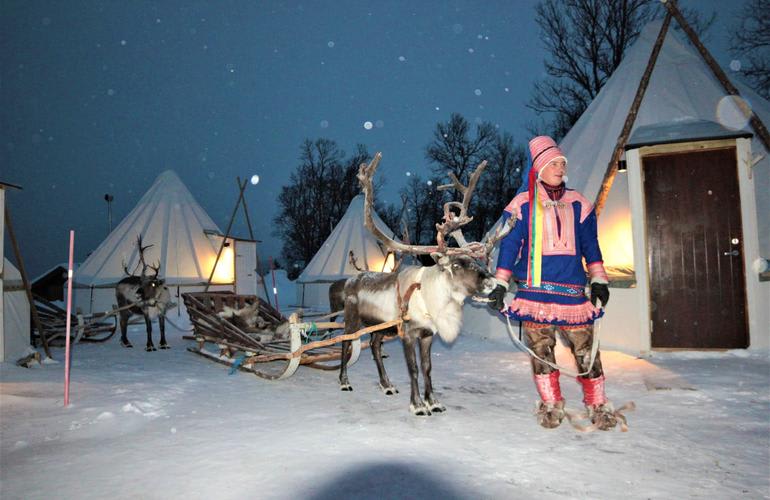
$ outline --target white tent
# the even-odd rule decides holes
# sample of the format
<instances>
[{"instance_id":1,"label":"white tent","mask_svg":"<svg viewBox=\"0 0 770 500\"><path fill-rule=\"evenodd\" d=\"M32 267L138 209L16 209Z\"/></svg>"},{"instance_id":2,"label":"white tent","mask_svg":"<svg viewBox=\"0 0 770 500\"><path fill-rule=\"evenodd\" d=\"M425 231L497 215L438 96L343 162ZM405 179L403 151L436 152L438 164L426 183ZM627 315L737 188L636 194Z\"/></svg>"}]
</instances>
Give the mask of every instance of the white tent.
<instances>
[{"instance_id":1,"label":"white tent","mask_svg":"<svg viewBox=\"0 0 770 500\"><path fill-rule=\"evenodd\" d=\"M0 361L13 362L24 356L30 348L30 309L29 304L20 273L8 260L3 258L2 277L2 305L0 309L0 316L2 316L2 331L0 331Z\"/></svg>"},{"instance_id":2,"label":"white tent","mask_svg":"<svg viewBox=\"0 0 770 500\"><path fill-rule=\"evenodd\" d=\"M380 272L389 272L393 269L394 256L386 251L378 241L364 226L364 195L357 195L351 202L343 217L303 271L297 280L297 304L303 307L310 307L328 310L328 289L331 283L339 279L352 277L359 272L350 261L351 251L360 270ZM396 237L374 211L373 218L376 225L384 234Z\"/></svg>"},{"instance_id":3,"label":"white tent","mask_svg":"<svg viewBox=\"0 0 770 500\"><path fill-rule=\"evenodd\" d=\"M637 354L649 352L658 346L652 334L660 335L666 323L680 320L658 317L662 307L651 289L653 276L671 281L653 258L652 228L647 216L655 209L645 203L645 188L655 190L669 189L672 197L683 196L692 187L686 183L678 192L644 177L645 166L651 158L727 149L734 150L734 162L722 165L724 171L734 171L736 207L743 237L717 243L727 246L707 254L726 268L743 261L735 274L741 275L737 288L745 288L745 321L735 321L718 334L727 338L744 322L748 327L748 347L764 349L770 346L770 285L766 271L758 276L770 254L770 155L736 105L736 97L729 96L695 47L682 39L669 27L625 148L627 171L616 174L604 208L598 219L600 243L611 283L611 297L601 328L602 345ZM569 160L569 187L579 190L590 200L596 200L606 171L663 22L657 20L646 27L607 83L560 144ZM705 339L702 326L724 312L717 299L716 304L705 301L694 307L682 329L687 331L693 346L713 347L722 340ZM508 333L502 320L482 307L466 305L465 325L488 335L504 336ZM742 96L767 127L770 122L770 103L737 81L733 81ZM696 295L704 288L716 288L715 281L703 268L695 267L683 274L691 279L684 287L684 293ZM682 224L684 213L672 213L668 224ZM705 232L696 217L693 232ZM693 243L692 253L707 253ZM729 293L722 301L726 303L734 300ZM695 168L692 179L697 179L700 172ZM722 197L718 203L726 205L728 198Z\"/></svg>"},{"instance_id":4,"label":"white tent","mask_svg":"<svg viewBox=\"0 0 770 500\"><path fill-rule=\"evenodd\" d=\"M134 208L80 266L74 276L75 289L75 306L87 313L109 310L115 302L114 288L116 283L126 276L123 267L125 263L130 272L140 268L137 238L141 234L143 245L153 245L145 251L145 262L154 265L160 263L160 276L165 279L177 303L181 303L180 293L203 289L214 265L223 237L220 230L173 171L167 170L160 175ZM256 259L256 242L228 238L212 280L217 285L209 290L230 290L246 294L257 294L263 290L257 286Z\"/></svg>"}]
</instances>

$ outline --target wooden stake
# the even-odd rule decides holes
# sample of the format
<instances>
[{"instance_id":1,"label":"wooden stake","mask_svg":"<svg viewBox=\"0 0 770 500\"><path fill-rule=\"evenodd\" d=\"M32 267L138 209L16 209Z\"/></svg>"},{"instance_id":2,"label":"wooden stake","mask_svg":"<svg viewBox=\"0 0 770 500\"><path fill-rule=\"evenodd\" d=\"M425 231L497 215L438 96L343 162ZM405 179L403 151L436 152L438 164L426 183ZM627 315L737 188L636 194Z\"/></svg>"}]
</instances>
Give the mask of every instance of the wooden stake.
<instances>
[{"instance_id":1,"label":"wooden stake","mask_svg":"<svg viewBox=\"0 0 770 500\"><path fill-rule=\"evenodd\" d=\"M216 268L224 248L227 239L230 235L230 233L237 210L241 202L247 182L244 181L241 186L239 179L239 196L230 219L228 226L219 249L217 255L205 288L203 292L207 292L210 286Z\"/></svg>"},{"instance_id":2,"label":"wooden stake","mask_svg":"<svg viewBox=\"0 0 770 500\"><path fill-rule=\"evenodd\" d=\"M613 153L606 169L604 177L598 194L595 201L595 208L597 217L599 216L605 204L617 172L617 166L623 152L639 110L641 103L649 83L650 78L659 54L671 20L671 13L669 12L665 17L660 31L654 45L644 73L639 83L634 99L626 117L625 123L618 137Z\"/></svg>"},{"instance_id":3,"label":"wooden stake","mask_svg":"<svg viewBox=\"0 0 770 500\"><path fill-rule=\"evenodd\" d=\"M45 332L38 316L25 268L12 225L10 215L9 209L6 205L5 210L5 222L19 268L23 283L30 307L33 324L38 331L47 357L52 358Z\"/></svg>"}]
</instances>

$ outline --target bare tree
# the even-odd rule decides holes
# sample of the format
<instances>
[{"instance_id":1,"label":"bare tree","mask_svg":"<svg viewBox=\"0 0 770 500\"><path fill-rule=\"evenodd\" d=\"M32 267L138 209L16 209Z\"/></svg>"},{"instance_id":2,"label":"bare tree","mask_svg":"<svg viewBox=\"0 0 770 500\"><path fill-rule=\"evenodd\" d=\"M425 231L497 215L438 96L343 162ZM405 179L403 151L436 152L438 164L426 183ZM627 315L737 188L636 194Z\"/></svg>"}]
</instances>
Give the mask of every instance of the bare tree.
<instances>
[{"instance_id":1,"label":"bare tree","mask_svg":"<svg viewBox=\"0 0 770 500\"><path fill-rule=\"evenodd\" d=\"M289 263L300 262L309 262L344 214L351 201L359 192L358 181L356 177L360 164L368 161L370 157L364 146L359 145L354 154L346 158L344 153L334 141L326 139L318 139L314 141L306 140L301 146L300 151L299 164L291 175L289 184L282 187L278 197L280 211L274 220L275 229L273 234L283 239L283 256Z\"/></svg>"},{"instance_id":2,"label":"bare tree","mask_svg":"<svg viewBox=\"0 0 770 500\"><path fill-rule=\"evenodd\" d=\"M448 172L454 174L461 183L467 184L469 176L481 161L488 160L493 153L498 140L496 128L491 123L485 122L477 125L474 132L468 121L461 114L453 113L448 122L439 122L434 130L433 139L426 149L426 156L432 163L431 168L434 174L438 179L440 184L446 184ZM472 238L480 238L483 233L482 220L475 219L466 227L466 231ZM427 200L432 203L431 211L436 207L441 207L445 201L442 196ZM479 200L475 197L472 202L471 213L479 214ZM447 195L457 199L459 194L452 192Z\"/></svg>"},{"instance_id":3,"label":"bare tree","mask_svg":"<svg viewBox=\"0 0 770 500\"><path fill-rule=\"evenodd\" d=\"M488 166L477 187L477 203L474 215L474 221L482 231L488 231L500 216L505 205L511 200L522 183L522 176L528 158L524 146L514 144L513 137L507 133L502 133L496 137L495 143L488 159Z\"/></svg>"},{"instance_id":4,"label":"bare tree","mask_svg":"<svg viewBox=\"0 0 770 500\"><path fill-rule=\"evenodd\" d=\"M731 50L735 56L745 58L740 70L750 85L763 97L770 99L770 20L768 16L770 12L770 0L751 0L743 6L740 15L740 22L732 29Z\"/></svg>"},{"instance_id":5,"label":"bare tree","mask_svg":"<svg viewBox=\"0 0 770 500\"><path fill-rule=\"evenodd\" d=\"M427 181L419 176L413 175L401 191L401 195L406 197L407 201L404 217L407 225L410 243L416 245L426 245L435 240L435 224L441 221L443 214L443 205L448 196L443 192L437 191L436 187L446 181L446 175L443 181L435 177Z\"/></svg>"},{"instance_id":6,"label":"bare tree","mask_svg":"<svg viewBox=\"0 0 770 500\"><path fill-rule=\"evenodd\" d=\"M536 82L528 106L539 115L546 114L550 119L548 124L533 128L537 131L548 133L558 140L563 137L582 114L621 62L627 49L638 37L644 25L665 12L659 6L659 0L543 0L536 6L536 21L540 27L540 37L550 57L545 63L547 78ZM683 9L683 13L695 30L702 35L714 20L714 15L705 21L696 11Z\"/></svg>"}]
</instances>

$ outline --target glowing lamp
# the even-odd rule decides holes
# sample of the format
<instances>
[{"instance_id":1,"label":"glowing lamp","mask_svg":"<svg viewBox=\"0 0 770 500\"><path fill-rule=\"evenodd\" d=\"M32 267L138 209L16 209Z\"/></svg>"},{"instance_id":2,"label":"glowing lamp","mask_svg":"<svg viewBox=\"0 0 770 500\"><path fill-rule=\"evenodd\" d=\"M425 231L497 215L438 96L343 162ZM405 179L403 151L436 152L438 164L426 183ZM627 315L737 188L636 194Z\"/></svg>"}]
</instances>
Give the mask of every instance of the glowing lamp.
<instances>
[{"instance_id":1,"label":"glowing lamp","mask_svg":"<svg viewBox=\"0 0 770 500\"><path fill-rule=\"evenodd\" d=\"M212 283L223 284L229 284L234 282L235 273L234 272L234 253L232 245L230 243L226 243L223 249L218 262L217 262L212 279ZM217 257L213 256L212 265Z\"/></svg>"}]
</instances>

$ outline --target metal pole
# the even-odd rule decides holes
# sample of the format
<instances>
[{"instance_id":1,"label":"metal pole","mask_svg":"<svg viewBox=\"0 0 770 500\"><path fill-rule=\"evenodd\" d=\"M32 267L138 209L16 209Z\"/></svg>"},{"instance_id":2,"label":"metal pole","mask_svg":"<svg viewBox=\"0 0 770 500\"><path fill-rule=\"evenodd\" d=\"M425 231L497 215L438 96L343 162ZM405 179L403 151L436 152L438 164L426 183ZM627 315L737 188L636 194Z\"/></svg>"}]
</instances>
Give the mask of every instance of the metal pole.
<instances>
[{"instance_id":1,"label":"metal pole","mask_svg":"<svg viewBox=\"0 0 770 500\"><path fill-rule=\"evenodd\" d=\"M64 394L64 406L67 407L69 403L69 393L70 371L71 366L70 361L70 339L71 321L72 299L73 266L74 244L74 230L70 230L69 250L68 271L67 300L66 332L65 345L65 371Z\"/></svg>"}]
</instances>

